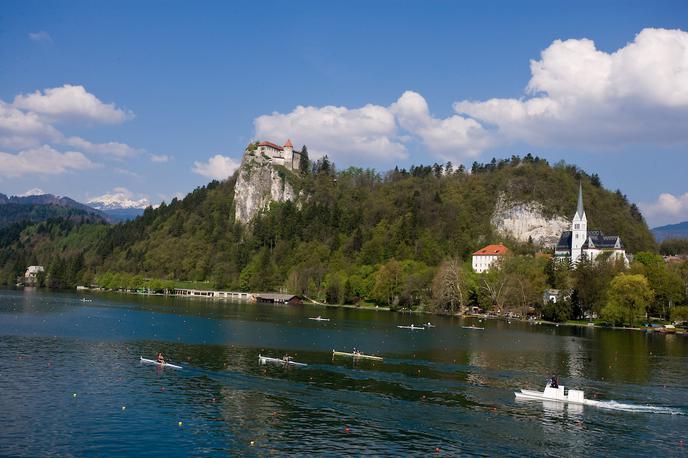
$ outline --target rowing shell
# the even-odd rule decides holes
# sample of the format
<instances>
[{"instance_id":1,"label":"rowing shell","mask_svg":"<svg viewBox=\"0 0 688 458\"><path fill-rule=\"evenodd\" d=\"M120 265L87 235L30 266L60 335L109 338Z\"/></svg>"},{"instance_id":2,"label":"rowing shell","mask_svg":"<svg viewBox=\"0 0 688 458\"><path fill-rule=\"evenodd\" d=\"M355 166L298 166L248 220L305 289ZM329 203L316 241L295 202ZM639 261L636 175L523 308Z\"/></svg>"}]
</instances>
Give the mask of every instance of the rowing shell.
<instances>
[{"instance_id":1,"label":"rowing shell","mask_svg":"<svg viewBox=\"0 0 688 458\"><path fill-rule=\"evenodd\" d=\"M284 359L278 358L265 357L265 356L260 355L258 356L259 360L259 363L262 364L272 363L285 365L286 364L296 366L307 366L307 364L303 363L296 362L291 360L285 361Z\"/></svg>"},{"instance_id":2,"label":"rowing shell","mask_svg":"<svg viewBox=\"0 0 688 458\"><path fill-rule=\"evenodd\" d=\"M382 361L383 359L382 357L370 355L361 354L357 354L345 352L342 352L333 350L333 356L343 356L356 358L367 359Z\"/></svg>"},{"instance_id":3,"label":"rowing shell","mask_svg":"<svg viewBox=\"0 0 688 458\"><path fill-rule=\"evenodd\" d=\"M182 367L180 366L169 363L161 363L157 361L140 357L140 361L141 363L152 364L162 367L168 367L176 369L182 369Z\"/></svg>"},{"instance_id":4,"label":"rowing shell","mask_svg":"<svg viewBox=\"0 0 688 458\"><path fill-rule=\"evenodd\" d=\"M485 329L484 327L468 326L462 326L463 329L483 330Z\"/></svg>"},{"instance_id":5,"label":"rowing shell","mask_svg":"<svg viewBox=\"0 0 688 458\"><path fill-rule=\"evenodd\" d=\"M331 320L327 318L315 317L310 317L307 319L317 321L329 321Z\"/></svg>"},{"instance_id":6,"label":"rowing shell","mask_svg":"<svg viewBox=\"0 0 688 458\"><path fill-rule=\"evenodd\" d=\"M413 325L409 326L403 326L399 325L398 328L402 329L419 330L425 330L425 328L423 327L418 327Z\"/></svg>"}]
</instances>

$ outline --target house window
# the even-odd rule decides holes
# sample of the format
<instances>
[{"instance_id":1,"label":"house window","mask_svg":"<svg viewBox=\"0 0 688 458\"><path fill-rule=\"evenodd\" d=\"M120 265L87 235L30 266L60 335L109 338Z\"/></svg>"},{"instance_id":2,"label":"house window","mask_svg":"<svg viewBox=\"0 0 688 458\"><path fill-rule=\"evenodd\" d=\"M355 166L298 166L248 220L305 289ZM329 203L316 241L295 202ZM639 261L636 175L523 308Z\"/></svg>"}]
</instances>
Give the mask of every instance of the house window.
<instances>
[{"instance_id":1,"label":"house window","mask_svg":"<svg viewBox=\"0 0 688 458\"><path fill-rule=\"evenodd\" d=\"M579 238L579 234L575 234L575 238L578 239Z\"/></svg>"},{"instance_id":2,"label":"house window","mask_svg":"<svg viewBox=\"0 0 688 458\"><path fill-rule=\"evenodd\" d=\"M579 229L580 227L580 225L579 224L575 224L575 229Z\"/></svg>"}]
</instances>

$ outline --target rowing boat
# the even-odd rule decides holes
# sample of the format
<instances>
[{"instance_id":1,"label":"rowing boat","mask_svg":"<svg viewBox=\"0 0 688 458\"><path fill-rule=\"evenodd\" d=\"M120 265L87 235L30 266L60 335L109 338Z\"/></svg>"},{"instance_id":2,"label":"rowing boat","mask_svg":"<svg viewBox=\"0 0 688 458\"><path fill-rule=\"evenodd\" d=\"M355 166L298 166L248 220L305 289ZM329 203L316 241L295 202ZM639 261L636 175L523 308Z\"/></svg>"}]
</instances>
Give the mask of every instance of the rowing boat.
<instances>
[{"instance_id":1,"label":"rowing boat","mask_svg":"<svg viewBox=\"0 0 688 458\"><path fill-rule=\"evenodd\" d=\"M169 363L162 363L154 360L143 358L141 355L140 360L141 363L152 364L156 365L160 367L168 367L176 369L182 369L182 367L180 366Z\"/></svg>"},{"instance_id":2,"label":"rowing boat","mask_svg":"<svg viewBox=\"0 0 688 458\"><path fill-rule=\"evenodd\" d=\"M484 327L470 326L462 326L463 329L483 330L485 329Z\"/></svg>"},{"instance_id":3,"label":"rowing boat","mask_svg":"<svg viewBox=\"0 0 688 458\"><path fill-rule=\"evenodd\" d=\"M415 325L406 326L398 325L400 326L396 326L401 329L420 330L425 330L425 328L421 326L413 326Z\"/></svg>"},{"instance_id":4,"label":"rowing boat","mask_svg":"<svg viewBox=\"0 0 688 458\"><path fill-rule=\"evenodd\" d=\"M331 320L327 318L323 318L319 316L317 317L311 317L307 318L310 320L319 321L329 321Z\"/></svg>"},{"instance_id":5,"label":"rowing boat","mask_svg":"<svg viewBox=\"0 0 688 458\"><path fill-rule=\"evenodd\" d=\"M383 359L382 357L357 353L342 352L334 350L333 351L333 356L343 356L364 359L368 359L382 361Z\"/></svg>"},{"instance_id":6,"label":"rowing boat","mask_svg":"<svg viewBox=\"0 0 688 458\"><path fill-rule=\"evenodd\" d=\"M307 364L293 361L290 359L286 360L279 358L275 358L258 355L260 365L261 364L265 364L269 363L286 365L301 366L307 366Z\"/></svg>"}]
</instances>

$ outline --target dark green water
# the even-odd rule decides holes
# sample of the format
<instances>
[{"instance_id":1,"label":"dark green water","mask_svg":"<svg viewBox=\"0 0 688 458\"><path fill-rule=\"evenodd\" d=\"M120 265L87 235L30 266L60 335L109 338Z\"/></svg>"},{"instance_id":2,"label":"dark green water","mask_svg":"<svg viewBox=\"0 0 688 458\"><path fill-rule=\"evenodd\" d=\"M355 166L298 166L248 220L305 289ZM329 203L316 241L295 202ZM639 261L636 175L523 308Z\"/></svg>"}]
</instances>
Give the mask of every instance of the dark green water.
<instances>
[{"instance_id":1,"label":"dark green water","mask_svg":"<svg viewBox=\"0 0 688 458\"><path fill-rule=\"evenodd\" d=\"M0 455L31 456L129 456L344 455L629 456L634 455L685 456L688 452L688 337L649 335L638 332L454 319L423 316L437 327L423 331L400 330L395 326L421 322L422 317L384 312L216 302L197 300L94 295L91 302L80 302L80 295L0 290ZM562 383L606 402L599 408L515 401L513 392L519 388L542 389L548 374L558 372ZM287 352L309 366L300 369L258 365L258 354L280 357ZM386 357L383 363L332 358L331 349L348 351L353 347ZM139 355L153 357L158 349L185 368L180 371L139 364ZM331 319L330 323L307 320L317 314ZM484 331L462 329L471 323L487 327Z\"/></svg>"}]
</instances>

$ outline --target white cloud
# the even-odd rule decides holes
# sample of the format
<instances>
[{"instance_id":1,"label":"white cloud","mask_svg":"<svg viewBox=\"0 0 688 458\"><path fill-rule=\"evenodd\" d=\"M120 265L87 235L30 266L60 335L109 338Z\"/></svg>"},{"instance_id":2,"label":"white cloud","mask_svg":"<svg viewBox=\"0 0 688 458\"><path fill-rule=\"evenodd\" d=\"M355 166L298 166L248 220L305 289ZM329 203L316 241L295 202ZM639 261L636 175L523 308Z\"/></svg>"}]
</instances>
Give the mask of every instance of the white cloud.
<instances>
[{"instance_id":1,"label":"white cloud","mask_svg":"<svg viewBox=\"0 0 688 458\"><path fill-rule=\"evenodd\" d=\"M50 88L29 94L21 94L16 96L13 102L14 107L33 112L46 117L53 121L68 119L82 119L95 122L110 123L120 123L134 116L132 112L123 110L112 104L105 104L94 95L90 93L82 86L66 84L62 87Z\"/></svg>"},{"instance_id":2,"label":"white cloud","mask_svg":"<svg viewBox=\"0 0 688 458\"><path fill-rule=\"evenodd\" d=\"M639 205L645 217L651 222L651 226L661 225L683 221L688 221L688 192L677 196L670 193L661 193L655 202L647 203L640 203Z\"/></svg>"},{"instance_id":3,"label":"white cloud","mask_svg":"<svg viewBox=\"0 0 688 458\"><path fill-rule=\"evenodd\" d=\"M259 116L254 122L257 137L279 141L285 141L290 138L308 146L309 152L314 158L326 154L338 161L347 164L354 164L364 160L370 162L386 162L398 159L404 159L408 156L404 145L395 138L397 129L394 116L387 107L369 104L360 108L352 108L332 106L316 107L297 106L291 113L283 114L275 112L270 115Z\"/></svg>"},{"instance_id":4,"label":"white cloud","mask_svg":"<svg viewBox=\"0 0 688 458\"><path fill-rule=\"evenodd\" d=\"M192 170L194 172L205 177L213 179L222 180L227 178L234 173L234 172L240 165L237 161L232 158L218 154L218 155L213 156L206 162L201 162L195 161Z\"/></svg>"},{"instance_id":5,"label":"white cloud","mask_svg":"<svg viewBox=\"0 0 688 458\"><path fill-rule=\"evenodd\" d=\"M20 197L25 197L38 195L42 195L46 194L42 189L38 188L32 188L23 193L18 195Z\"/></svg>"},{"instance_id":6,"label":"white cloud","mask_svg":"<svg viewBox=\"0 0 688 458\"><path fill-rule=\"evenodd\" d=\"M445 160L463 159L476 156L489 145L489 141L486 130L475 120L456 115L443 119L438 119L431 116L426 100L418 93L411 91L406 91L391 107L391 111L395 114L401 127L412 134L419 137L432 153Z\"/></svg>"},{"instance_id":7,"label":"white cloud","mask_svg":"<svg viewBox=\"0 0 688 458\"><path fill-rule=\"evenodd\" d=\"M7 148L25 148L34 147L40 145L43 140L58 140L61 136L60 132L35 113L22 111L0 100L0 146Z\"/></svg>"},{"instance_id":8,"label":"white cloud","mask_svg":"<svg viewBox=\"0 0 688 458\"><path fill-rule=\"evenodd\" d=\"M645 29L636 36L634 41L613 53L607 53L596 49L594 42L588 39L556 41L541 53L541 60L531 62L531 79L527 87L529 97L520 99L492 99L485 101L461 101L454 104L455 112L477 119L485 126L495 126L494 139L503 143L523 141L538 146L574 147L579 146L599 149L616 148L630 144L660 144L667 145L688 142L688 131L684 128L688 121L688 33L680 30Z\"/></svg>"},{"instance_id":9,"label":"white cloud","mask_svg":"<svg viewBox=\"0 0 688 458\"><path fill-rule=\"evenodd\" d=\"M91 205L98 209L131 208L147 208L150 204L148 198L142 195L135 196L133 192L124 187L116 187L111 192L88 199L86 203Z\"/></svg>"},{"instance_id":10,"label":"white cloud","mask_svg":"<svg viewBox=\"0 0 688 458\"><path fill-rule=\"evenodd\" d=\"M150 157L151 162L160 163L165 163L169 161L169 156L165 155L161 155L151 154Z\"/></svg>"},{"instance_id":11,"label":"white cloud","mask_svg":"<svg viewBox=\"0 0 688 458\"><path fill-rule=\"evenodd\" d=\"M55 175L64 173L70 171L91 169L97 166L81 153L77 152L69 152L61 153L46 144L40 147L21 151L17 154L13 154L0 152L0 176L11 178L19 177L26 174L36 174Z\"/></svg>"},{"instance_id":12,"label":"white cloud","mask_svg":"<svg viewBox=\"0 0 688 458\"><path fill-rule=\"evenodd\" d=\"M361 108L299 106L287 114L275 113L258 117L254 121L256 137L279 142L289 138L306 144L316 156L326 153L345 164L363 161L377 163L390 162L407 157L406 144L417 137L433 155L444 160L464 160L475 157L490 147L511 144L524 144L538 147L587 148L601 150L620 148L626 145L656 145L667 146L688 143L688 55L688 33L680 30L644 29L635 37L634 41L611 53L598 50L590 39L556 40L541 53L540 60L531 61L531 78L521 98L498 98L481 101L464 100L453 103L455 114L446 118L434 118L423 95L407 90L392 106L367 105Z\"/></svg>"},{"instance_id":13,"label":"white cloud","mask_svg":"<svg viewBox=\"0 0 688 458\"><path fill-rule=\"evenodd\" d=\"M87 153L113 156L117 158L123 158L136 156L144 152L144 150L132 147L123 143L115 142L110 142L98 144L94 144L89 141L79 137L70 137L64 140L64 143L68 145L79 149Z\"/></svg>"},{"instance_id":14,"label":"white cloud","mask_svg":"<svg viewBox=\"0 0 688 458\"><path fill-rule=\"evenodd\" d=\"M29 39L34 42L41 43L51 44L53 43L53 39L52 38L47 32L43 31L38 31L40 32L30 32L28 35Z\"/></svg>"}]
</instances>

